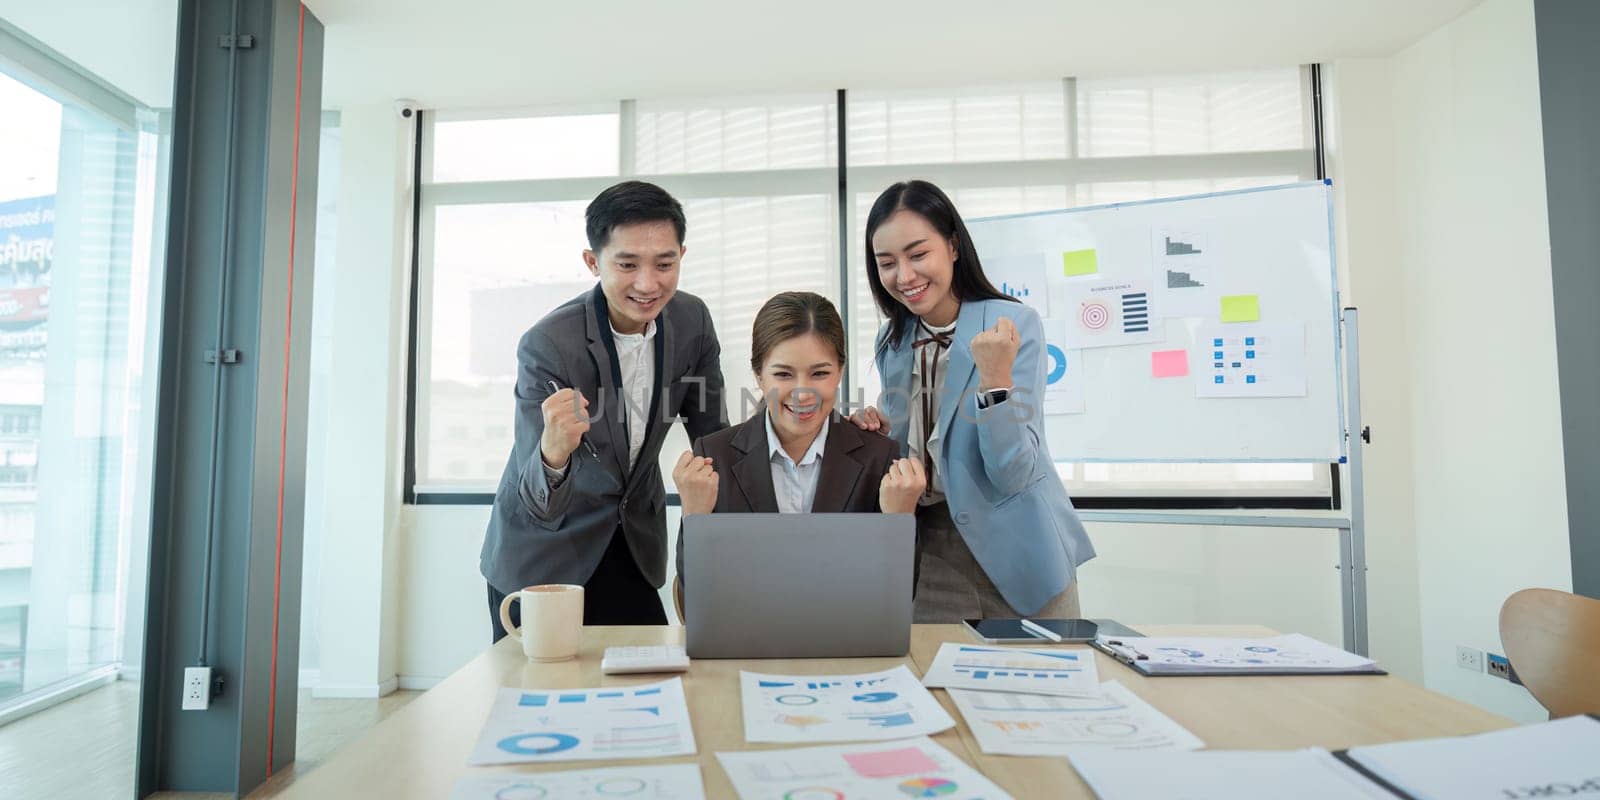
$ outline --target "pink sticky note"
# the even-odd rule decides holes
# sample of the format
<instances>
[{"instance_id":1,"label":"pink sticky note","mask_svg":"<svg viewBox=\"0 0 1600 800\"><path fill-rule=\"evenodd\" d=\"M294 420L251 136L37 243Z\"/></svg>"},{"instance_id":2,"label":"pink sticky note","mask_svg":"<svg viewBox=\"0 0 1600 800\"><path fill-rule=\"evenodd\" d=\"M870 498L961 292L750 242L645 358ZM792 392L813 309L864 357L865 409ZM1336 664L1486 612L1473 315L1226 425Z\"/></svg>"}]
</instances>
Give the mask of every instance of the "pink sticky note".
<instances>
[{"instance_id":1,"label":"pink sticky note","mask_svg":"<svg viewBox=\"0 0 1600 800\"><path fill-rule=\"evenodd\" d=\"M941 766L915 746L900 749L861 753L848 753L843 756L858 775L867 778L884 778L939 771Z\"/></svg>"},{"instance_id":2,"label":"pink sticky note","mask_svg":"<svg viewBox=\"0 0 1600 800\"><path fill-rule=\"evenodd\" d=\"M1152 377L1157 378L1186 377L1189 373L1187 352L1183 350L1153 351L1151 365Z\"/></svg>"}]
</instances>

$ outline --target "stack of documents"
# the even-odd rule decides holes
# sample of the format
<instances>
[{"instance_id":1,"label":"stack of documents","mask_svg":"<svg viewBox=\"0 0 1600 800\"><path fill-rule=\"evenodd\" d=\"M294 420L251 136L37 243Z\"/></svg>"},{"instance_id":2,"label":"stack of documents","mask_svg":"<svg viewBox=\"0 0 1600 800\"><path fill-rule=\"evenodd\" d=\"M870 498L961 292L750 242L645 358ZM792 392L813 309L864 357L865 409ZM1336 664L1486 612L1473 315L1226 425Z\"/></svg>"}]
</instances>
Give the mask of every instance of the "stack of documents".
<instances>
[{"instance_id":1,"label":"stack of documents","mask_svg":"<svg viewBox=\"0 0 1600 800\"><path fill-rule=\"evenodd\" d=\"M1191 750L1204 746L1197 737L1116 682L1099 682L1093 651L1082 649L1033 649L944 643L923 680L925 686L946 688L986 754L1060 757L1086 749Z\"/></svg>"},{"instance_id":2,"label":"stack of documents","mask_svg":"<svg viewBox=\"0 0 1600 800\"><path fill-rule=\"evenodd\" d=\"M1385 674L1373 660L1347 652L1300 634L1290 634L1276 637L1251 639L1192 637L1101 638L1094 643L1095 647L1147 676L1220 675L1361 674Z\"/></svg>"},{"instance_id":3,"label":"stack of documents","mask_svg":"<svg viewBox=\"0 0 1600 800\"><path fill-rule=\"evenodd\" d=\"M1510 800L1547 797L1600 797L1600 720L1578 716L1473 736L1436 739L1352 748L1344 756L1403 795L1422 800Z\"/></svg>"}]
</instances>

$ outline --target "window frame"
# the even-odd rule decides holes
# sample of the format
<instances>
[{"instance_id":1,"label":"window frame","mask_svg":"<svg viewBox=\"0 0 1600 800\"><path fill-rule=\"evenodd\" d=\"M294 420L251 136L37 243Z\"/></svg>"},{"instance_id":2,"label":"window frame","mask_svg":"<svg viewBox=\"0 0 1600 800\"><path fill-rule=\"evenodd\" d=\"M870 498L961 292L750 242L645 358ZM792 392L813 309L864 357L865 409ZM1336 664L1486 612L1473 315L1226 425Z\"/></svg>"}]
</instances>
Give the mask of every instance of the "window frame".
<instances>
[{"instance_id":1,"label":"window frame","mask_svg":"<svg viewBox=\"0 0 1600 800\"><path fill-rule=\"evenodd\" d=\"M1285 150L1098 157L1078 156L1077 80L1060 79L1066 116L1065 152L1058 158L930 163L890 163L851 167L848 162L849 89L835 91L838 156L833 166L656 175L633 172L636 100L487 111L418 111L416 121L411 263L411 346L408 354L405 503L419 505L485 505L493 502L495 486L417 482L418 466L426 458L430 369L424 354L432 353L432 296L434 272L434 217L439 208L451 205L564 202L590 198L616 181L633 178L668 183L679 200L816 193L819 179L835 182L832 199L838 209L839 287L836 299L847 331L852 331L851 312L857 299L851 266L852 230L858 211L853 185L885 185L912 175L964 190L1066 185L1070 198L1080 184L1151 181L1222 180L1263 175L1295 175L1307 180L1324 177L1319 69L1312 65L1300 67L1303 146ZM591 177L433 183L433 129L438 122L614 112L619 115L619 174ZM1314 480L1286 486L1280 491L1229 490L1214 485L1198 490L1143 493L1131 488L1073 493L1074 503L1082 509L1338 509L1342 506L1339 464L1315 464ZM846 398L860 384L858 359L850 359L842 386ZM1082 463L1056 461L1057 468L1082 474ZM708 103L737 103L738 97L708 99ZM677 495L669 492L668 504L677 505Z\"/></svg>"}]
</instances>

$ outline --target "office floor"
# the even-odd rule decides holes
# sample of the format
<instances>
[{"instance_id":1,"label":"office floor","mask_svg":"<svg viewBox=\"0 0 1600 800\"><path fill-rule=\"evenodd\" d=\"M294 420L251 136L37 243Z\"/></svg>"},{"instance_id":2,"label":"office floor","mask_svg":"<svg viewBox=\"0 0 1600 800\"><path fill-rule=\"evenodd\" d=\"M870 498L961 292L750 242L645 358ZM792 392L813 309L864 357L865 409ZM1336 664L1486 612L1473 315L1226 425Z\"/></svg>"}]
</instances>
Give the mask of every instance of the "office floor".
<instances>
[{"instance_id":1,"label":"office floor","mask_svg":"<svg viewBox=\"0 0 1600 800\"><path fill-rule=\"evenodd\" d=\"M108 798L132 798L138 702L138 683L119 681L0 728L0 797L33 800L104 800ZM318 765L343 744L414 699L421 692L399 691L380 699L313 699L309 690L299 692L296 763L288 770L275 776L252 797L269 797ZM165 800L207 800L233 797L227 794L161 793L151 796Z\"/></svg>"}]
</instances>

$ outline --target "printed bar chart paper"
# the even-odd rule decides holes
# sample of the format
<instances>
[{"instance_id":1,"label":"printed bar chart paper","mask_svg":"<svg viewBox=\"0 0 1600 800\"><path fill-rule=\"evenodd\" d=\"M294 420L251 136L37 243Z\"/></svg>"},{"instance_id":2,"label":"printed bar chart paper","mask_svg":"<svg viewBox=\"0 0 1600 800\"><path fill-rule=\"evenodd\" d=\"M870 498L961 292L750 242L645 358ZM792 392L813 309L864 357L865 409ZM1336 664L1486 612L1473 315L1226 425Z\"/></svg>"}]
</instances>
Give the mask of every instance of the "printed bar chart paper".
<instances>
[{"instance_id":1,"label":"printed bar chart paper","mask_svg":"<svg viewBox=\"0 0 1600 800\"><path fill-rule=\"evenodd\" d=\"M947 642L941 646L922 683L929 687L960 688L1005 692L1018 692L1075 697L1098 697L1101 693L1093 650L1082 647L1055 649L1033 649L975 645Z\"/></svg>"},{"instance_id":2,"label":"printed bar chart paper","mask_svg":"<svg viewBox=\"0 0 1600 800\"><path fill-rule=\"evenodd\" d=\"M1203 741L1121 685L1113 680L1102 684L1100 697L1075 698L1016 693L984 692L962 689L947 689L985 754L1039 756L1064 756L1085 749L1156 750L1193 750L1203 747Z\"/></svg>"}]
</instances>

